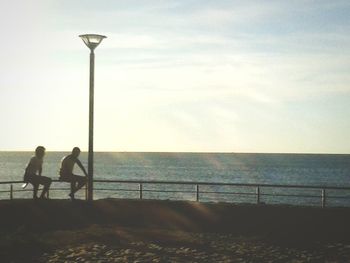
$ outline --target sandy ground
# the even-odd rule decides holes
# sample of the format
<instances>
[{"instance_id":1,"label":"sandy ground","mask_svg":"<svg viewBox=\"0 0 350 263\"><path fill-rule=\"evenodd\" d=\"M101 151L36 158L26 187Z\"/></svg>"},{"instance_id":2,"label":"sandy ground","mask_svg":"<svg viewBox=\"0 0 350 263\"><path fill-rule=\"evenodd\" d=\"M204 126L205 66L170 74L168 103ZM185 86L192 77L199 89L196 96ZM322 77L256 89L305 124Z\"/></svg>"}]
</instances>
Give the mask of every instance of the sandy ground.
<instances>
[{"instance_id":1,"label":"sandy ground","mask_svg":"<svg viewBox=\"0 0 350 263\"><path fill-rule=\"evenodd\" d=\"M148 231L124 229L117 229L111 226L103 228L94 226L90 229L85 230L86 233L95 233L96 240L90 242L76 243L47 252L36 259L41 262L255 262L259 263L264 262L350 262L350 245L338 243L330 244L318 244L311 247L297 247L279 246L257 238L238 236L230 234L200 233L178 232L170 232L163 230L148 230ZM102 234L97 238L96 233Z\"/></svg>"},{"instance_id":2,"label":"sandy ground","mask_svg":"<svg viewBox=\"0 0 350 263\"><path fill-rule=\"evenodd\" d=\"M350 262L350 209L317 208L220 204L204 204L193 202L122 200L99 200L90 205L83 202L72 203L65 200L53 200L38 202L27 200L17 200L13 201L0 201L0 262Z\"/></svg>"}]
</instances>

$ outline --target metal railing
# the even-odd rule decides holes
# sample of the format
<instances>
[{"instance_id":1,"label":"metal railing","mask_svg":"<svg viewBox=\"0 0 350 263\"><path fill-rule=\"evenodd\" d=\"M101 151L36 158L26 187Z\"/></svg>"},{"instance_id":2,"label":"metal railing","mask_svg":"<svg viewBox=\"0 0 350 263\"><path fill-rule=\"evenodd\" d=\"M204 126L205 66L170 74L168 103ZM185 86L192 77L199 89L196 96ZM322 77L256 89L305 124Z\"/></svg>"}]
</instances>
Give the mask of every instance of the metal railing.
<instances>
[{"instance_id":1,"label":"metal railing","mask_svg":"<svg viewBox=\"0 0 350 263\"><path fill-rule=\"evenodd\" d=\"M321 207L326 207L326 202L327 198L346 198L350 200L350 187L314 185L296 185L274 184L241 183L216 183L212 182L184 181L168 181L146 180L111 180L97 179L93 182L100 183L105 183L138 184L138 190L122 189L114 189L117 191L139 191L139 199L143 199L144 193L145 192L178 193L194 193L194 201L200 201L200 195L211 194L236 195L248 195L255 196L256 204L262 204L261 198L264 196L287 197L314 198L319 198ZM276 194L262 193L261 188L286 189L300 189L319 190L320 195L292 194ZM201 190L205 186L221 186L254 188L255 192L248 193L246 192L210 191L206 190ZM190 185L194 186L194 191L178 190L170 190L148 189L143 188L146 185ZM327 196L327 190L344 190L349 191L349 196ZM111 188L96 188L97 191L111 191Z\"/></svg>"},{"instance_id":2,"label":"metal railing","mask_svg":"<svg viewBox=\"0 0 350 263\"><path fill-rule=\"evenodd\" d=\"M221 195L247 195L255 197L255 203L260 204L262 203L262 197L272 196L275 197L285 197L308 198L317 198L321 207L326 207L328 199L332 198L349 199L349 205L350 203L350 187L336 186L310 185L296 185L274 184L241 183L222 183L190 181L170 181L148 180L118 180L96 179L95 178L94 183L108 184L108 188L95 188L94 191L137 192L139 199L144 199L145 193L188 193L193 194L193 198L188 200L202 201L200 197L204 195L216 194ZM262 192L262 189L299 189L319 191L319 195L280 193L266 193ZM12 201L14 198L14 193L19 192L32 191L32 189L14 189L13 185L23 184L23 181L2 181L0 185L9 185L9 190L0 190L0 193L9 193L9 197ZM193 190L179 189L172 190L166 189L156 189L144 188L149 185L158 185L167 186L171 185L194 186ZM252 192L244 192L222 191L217 189L213 190L207 190L206 187L243 187L256 190ZM328 196L327 191L349 191L349 196ZM113 184L129 184L136 185L138 188L114 188L110 186ZM70 188L55 188L51 187L50 191L67 190ZM53 183L69 184L58 180L52 180Z\"/></svg>"},{"instance_id":3,"label":"metal railing","mask_svg":"<svg viewBox=\"0 0 350 263\"><path fill-rule=\"evenodd\" d=\"M14 188L14 185L24 185L25 183L22 181L0 181L0 185L9 185L9 189L8 190L0 189L0 193L8 193L9 195L9 199L12 200L14 199L14 194L20 192L22 193L27 192L31 192L34 190L30 187L25 187L27 188L20 187L17 189ZM51 187L47 194L47 197L49 197L50 191L63 191L70 190L70 187ZM51 183L69 184L69 183L57 179L53 179ZM85 197L86 195L86 187L85 189ZM39 188L39 192L41 190L43 190ZM30 185L30 183L26 184L28 185Z\"/></svg>"}]
</instances>

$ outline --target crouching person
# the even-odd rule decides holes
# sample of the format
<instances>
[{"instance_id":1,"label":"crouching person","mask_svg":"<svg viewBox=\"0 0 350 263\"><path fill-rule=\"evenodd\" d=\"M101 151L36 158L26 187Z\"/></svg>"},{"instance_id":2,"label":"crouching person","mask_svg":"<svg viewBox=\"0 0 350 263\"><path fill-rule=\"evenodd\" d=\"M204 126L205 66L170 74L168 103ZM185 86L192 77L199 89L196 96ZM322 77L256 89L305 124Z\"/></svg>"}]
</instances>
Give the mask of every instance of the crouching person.
<instances>
[{"instance_id":1,"label":"crouching person","mask_svg":"<svg viewBox=\"0 0 350 263\"><path fill-rule=\"evenodd\" d=\"M25 170L24 178L24 182L27 183L31 183L33 186L33 199L37 199L38 198L37 193L38 193L39 185L43 185L43 189L41 194L40 197L41 199L45 199L49 198L47 196L50 186L52 182L51 178L43 176L42 175L42 171L43 159L45 155L45 148L42 146L38 146L35 151L35 156L32 157L29 162Z\"/></svg>"},{"instance_id":2,"label":"crouching person","mask_svg":"<svg viewBox=\"0 0 350 263\"><path fill-rule=\"evenodd\" d=\"M71 200L75 200L75 198L74 194L86 184L87 180L87 173L84 167L78 158L80 154L81 150L77 147L74 147L71 154L67 156L66 156L62 159L60 171L60 178L58 178L62 181L69 182L71 183L71 191L69 195L71 199ZM77 164L86 176L82 176L73 174L74 164Z\"/></svg>"}]
</instances>

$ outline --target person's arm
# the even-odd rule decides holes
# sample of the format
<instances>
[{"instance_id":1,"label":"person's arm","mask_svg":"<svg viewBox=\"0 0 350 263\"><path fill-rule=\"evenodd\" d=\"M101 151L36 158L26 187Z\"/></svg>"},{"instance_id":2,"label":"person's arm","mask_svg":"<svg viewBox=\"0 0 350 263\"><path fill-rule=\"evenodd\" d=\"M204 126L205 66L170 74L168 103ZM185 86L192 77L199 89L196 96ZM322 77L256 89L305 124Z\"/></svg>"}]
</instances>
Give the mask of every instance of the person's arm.
<instances>
[{"instance_id":1,"label":"person's arm","mask_svg":"<svg viewBox=\"0 0 350 263\"><path fill-rule=\"evenodd\" d=\"M32 165L32 160L31 158L27 165L25 169L25 173L29 173L30 169L30 168Z\"/></svg>"},{"instance_id":2,"label":"person's arm","mask_svg":"<svg viewBox=\"0 0 350 263\"><path fill-rule=\"evenodd\" d=\"M86 176L88 176L88 175L84 167L78 158L76 161L77 164Z\"/></svg>"},{"instance_id":3,"label":"person's arm","mask_svg":"<svg viewBox=\"0 0 350 263\"><path fill-rule=\"evenodd\" d=\"M42 164L44 164L40 161L38 165L38 171L40 177L42 173Z\"/></svg>"}]
</instances>

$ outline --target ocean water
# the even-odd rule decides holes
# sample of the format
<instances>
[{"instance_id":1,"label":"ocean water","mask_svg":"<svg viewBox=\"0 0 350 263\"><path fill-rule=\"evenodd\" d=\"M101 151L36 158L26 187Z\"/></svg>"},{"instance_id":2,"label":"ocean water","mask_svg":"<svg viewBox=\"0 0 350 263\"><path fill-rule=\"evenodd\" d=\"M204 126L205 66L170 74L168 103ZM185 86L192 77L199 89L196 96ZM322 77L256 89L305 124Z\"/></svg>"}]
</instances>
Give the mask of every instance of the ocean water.
<instances>
[{"instance_id":1,"label":"ocean water","mask_svg":"<svg viewBox=\"0 0 350 263\"><path fill-rule=\"evenodd\" d=\"M95 154L94 174L95 179L149 180L176 181L193 181L208 182L272 184L301 185L350 186L350 155L282 154L228 153L139 153L99 152ZM320 205L321 196L320 190L261 188L261 201L268 203L280 203L310 205ZM255 188L251 187L219 186L201 186L200 191L213 193L200 193L200 201L223 202L245 202L252 203L256 202ZM32 152L0 152L0 181L15 180L22 180L25 166L32 155ZM144 188L143 198L172 199L187 199L191 200L195 199L194 186L190 185L158 185L146 184ZM95 198L113 197L118 198L139 198L138 184L117 184L95 183ZM60 161L68 152L47 152L44 162L43 174L57 180ZM327 193L327 205L336 206L350 206L350 190L334 191L330 189ZM50 198L67 198L68 189L50 191ZM14 192L14 198L30 197L32 188L28 186L28 192ZM52 188L68 188L68 183L55 183ZM87 169L87 153L82 153L80 159ZM10 195L6 192L0 192L0 198L6 199ZM9 185L0 185L0 190L7 192ZM20 185L15 185L15 190L20 190ZM80 198L83 198L84 191L80 191ZM159 192L163 190L174 191L166 193ZM75 173L82 174L78 168ZM275 196L280 194L289 196ZM226 194L217 192L226 192Z\"/></svg>"}]
</instances>

